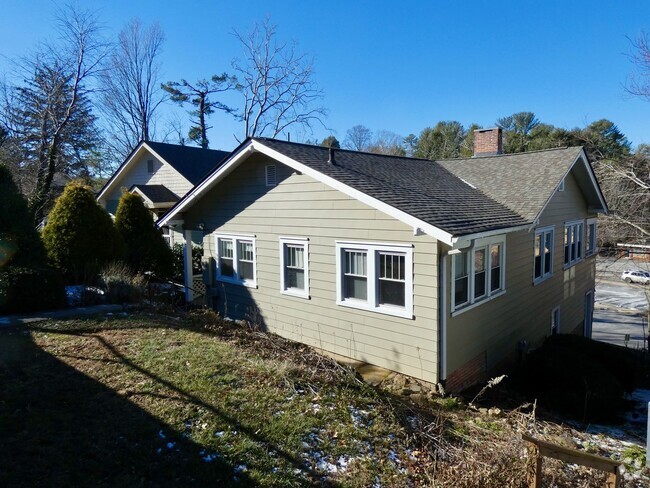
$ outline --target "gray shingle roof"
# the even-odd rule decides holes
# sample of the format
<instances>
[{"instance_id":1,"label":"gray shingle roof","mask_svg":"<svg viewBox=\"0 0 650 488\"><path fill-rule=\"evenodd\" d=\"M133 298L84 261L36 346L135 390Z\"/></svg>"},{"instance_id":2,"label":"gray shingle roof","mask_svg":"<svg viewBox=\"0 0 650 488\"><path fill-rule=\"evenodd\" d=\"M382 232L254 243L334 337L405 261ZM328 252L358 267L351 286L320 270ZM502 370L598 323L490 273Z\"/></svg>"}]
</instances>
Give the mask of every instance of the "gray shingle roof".
<instances>
[{"instance_id":1,"label":"gray shingle roof","mask_svg":"<svg viewBox=\"0 0 650 488\"><path fill-rule=\"evenodd\" d=\"M528 221L532 223L582 150L581 146L548 150L486 157L438 161L438 164L477 188L488 196L502 204Z\"/></svg>"},{"instance_id":2,"label":"gray shingle roof","mask_svg":"<svg viewBox=\"0 0 650 488\"><path fill-rule=\"evenodd\" d=\"M198 148L194 147L148 141L146 143L168 163L173 167L190 182L195 185L209 172L214 168L231 153L224 151Z\"/></svg>"},{"instance_id":3,"label":"gray shingle roof","mask_svg":"<svg viewBox=\"0 0 650 488\"><path fill-rule=\"evenodd\" d=\"M455 236L459 236L527 224L529 220L481 191L468 185L438 162L420 159L380 155L335 149L335 164L328 163L328 148L287 142L272 139L256 138L258 142L345 184Z\"/></svg>"},{"instance_id":4,"label":"gray shingle roof","mask_svg":"<svg viewBox=\"0 0 650 488\"><path fill-rule=\"evenodd\" d=\"M137 188L144 195L150 200L154 203L159 203L178 202L179 198L176 194L163 185L133 185L130 190Z\"/></svg>"}]
</instances>

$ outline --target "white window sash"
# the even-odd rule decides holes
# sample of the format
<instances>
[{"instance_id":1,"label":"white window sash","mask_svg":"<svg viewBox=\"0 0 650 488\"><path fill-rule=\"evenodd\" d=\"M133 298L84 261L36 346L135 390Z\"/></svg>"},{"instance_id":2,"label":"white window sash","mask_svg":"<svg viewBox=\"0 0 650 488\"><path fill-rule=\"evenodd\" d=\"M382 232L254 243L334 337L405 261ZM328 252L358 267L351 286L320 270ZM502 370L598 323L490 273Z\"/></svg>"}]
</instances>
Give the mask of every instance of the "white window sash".
<instances>
[{"instance_id":1,"label":"white window sash","mask_svg":"<svg viewBox=\"0 0 650 488\"><path fill-rule=\"evenodd\" d=\"M280 290L282 294L306 299L310 299L309 284L309 239L300 237L279 237L280 266ZM292 288L288 288L286 284L286 253L288 246L302 247L304 250L303 261L304 281L304 289Z\"/></svg>"},{"instance_id":2,"label":"white window sash","mask_svg":"<svg viewBox=\"0 0 650 488\"><path fill-rule=\"evenodd\" d=\"M257 288L257 254L256 239L254 235L232 234L219 234L214 234L217 257L217 281L240 285L252 288ZM234 273L234 277L225 276L221 274L221 264L222 254L220 242L224 240L231 240L233 248L233 256L225 259L232 259ZM245 279L240 277L239 266L240 259L243 262L252 262L253 266L253 279ZM239 255L239 247L240 242L248 242L252 243L252 261L243 259Z\"/></svg>"},{"instance_id":3,"label":"white window sash","mask_svg":"<svg viewBox=\"0 0 650 488\"><path fill-rule=\"evenodd\" d=\"M534 284L540 283L552 277L553 275L554 248L555 244L554 226L547 226L549 227L540 228L535 230L535 237L533 251L533 280ZM535 248L538 237L540 240L540 275L539 277L535 275ZM546 264L546 256L545 249L546 237L550 234L551 238L551 243L549 256L550 264L550 268L548 273L545 272Z\"/></svg>"},{"instance_id":4,"label":"white window sash","mask_svg":"<svg viewBox=\"0 0 650 488\"><path fill-rule=\"evenodd\" d=\"M590 229L589 234L589 241L586 240L586 234L585 237L585 258L596 254L597 250L597 219L593 218L588 220L587 218L585 230Z\"/></svg>"},{"instance_id":5,"label":"white window sash","mask_svg":"<svg viewBox=\"0 0 650 488\"><path fill-rule=\"evenodd\" d=\"M564 243L565 247L568 245L568 261L565 253L564 260L564 268L567 269L582 261L585 254L584 231L584 220L575 220L577 221L566 222L564 226L565 231L564 238L566 242Z\"/></svg>"},{"instance_id":6,"label":"white window sash","mask_svg":"<svg viewBox=\"0 0 650 488\"><path fill-rule=\"evenodd\" d=\"M413 315L413 246L402 244L373 243L341 241L336 241L336 269L337 305L338 305L412 319ZM379 254L384 252L403 255L405 263L404 283L405 295L405 306L401 306L379 303ZM367 287L367 300L363 300L344 297L345 251L367 252L367 267L366 271Z\"/></svg>"},{"instance_id":7,"label":"white window sash","mask_svg":"<svg viewBox=\"0 0 650 488\"><path fill-rule=\"evenodd\" d=\"M502 237L498 238L487 238L479 240L472 247L461 250L466 253L468 272L468 298L466 302L457 304L455 302L456 288L456 259L452 257L458 254L452 255L451 276L451 303L452 317L456 315L504 294L506 290L505 286L506 266L506 245L505 238ZM475 279L476 272L475 267L475 251L486 249L486 260L485 264L486 274L486 289L485 294L479 297L474 297L476 284ZM491 289L492 255L491 250L492 245L500 245L500 251L499 256L500 286L496 291Z\"/></svg>"}]
</instances>

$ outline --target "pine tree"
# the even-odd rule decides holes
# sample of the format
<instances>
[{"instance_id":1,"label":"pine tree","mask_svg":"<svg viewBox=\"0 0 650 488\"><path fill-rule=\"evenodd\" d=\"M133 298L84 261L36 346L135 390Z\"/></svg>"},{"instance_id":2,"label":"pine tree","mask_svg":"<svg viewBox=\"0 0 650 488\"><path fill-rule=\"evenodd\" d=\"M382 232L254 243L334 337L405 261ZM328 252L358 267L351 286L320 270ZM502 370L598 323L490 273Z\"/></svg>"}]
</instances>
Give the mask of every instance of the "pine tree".
<instances>
[{"instance_id":1,"label":"pine tree","mask_svg":"<svg viewBox=\"0 0 650 488\"><path fill-rule=\"evenodd\" d=\"M167 278L173 274L173 256L162 235L155 226L151 213L144 205L140 197L134 194L125 192L120 199L115 216L115 227L125 244L126 252L126 262L133 270L142 272L151 271L160 277Z\"/></svg>"}]
</instances>

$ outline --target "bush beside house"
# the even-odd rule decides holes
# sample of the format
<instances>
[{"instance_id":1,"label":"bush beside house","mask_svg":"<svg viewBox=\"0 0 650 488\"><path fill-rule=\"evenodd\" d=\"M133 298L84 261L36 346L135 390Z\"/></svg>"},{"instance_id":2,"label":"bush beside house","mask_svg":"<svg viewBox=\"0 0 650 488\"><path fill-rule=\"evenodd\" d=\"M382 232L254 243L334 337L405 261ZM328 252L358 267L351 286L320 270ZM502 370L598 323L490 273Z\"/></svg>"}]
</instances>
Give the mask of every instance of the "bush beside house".
<instances>
[{"instance_id":1,"label":"bush beside house","mask_svg":"<svg viewBox=\"0 0 650 488\"><path fill-rule=\"evenodd\" d=\"M0 313L14 313L61 307L65 305L65 295L62 277L59 272L48 266L45 250L38 233L32 226L33 220L29 212L26 200L20 193L9 171L4 165L0 165L0 236Z\"/></svg>"},{"instance_id":2,"label":"bush beside house","mask_svg":"<svg viewBox=\"0 0 650 488\"><path fill-rule=\"evenodd\" d=\"M173 273L173 256L171 251L160 232L155 226L152 215L146 207L139 196L126 192L120 198L115 216L115 228L125 245L125 262L133 271L142 273L150 271L160 278L170 278Z\"/></svg>"},{"instance_id":3,"label":"bush beside house","mask_svg":"<svg viewBox=\"0 0 650 488\"><path fill-rule=\"evenodd\" d=\"M69 284L91 284L102 268L108 263L120 258L123 252L123 245L108 213L99 205L90 189L77 183L68 184L63 193L57 200L42 235L48 257L51 263L61 271Z\"/></svg>"}]
</instances>

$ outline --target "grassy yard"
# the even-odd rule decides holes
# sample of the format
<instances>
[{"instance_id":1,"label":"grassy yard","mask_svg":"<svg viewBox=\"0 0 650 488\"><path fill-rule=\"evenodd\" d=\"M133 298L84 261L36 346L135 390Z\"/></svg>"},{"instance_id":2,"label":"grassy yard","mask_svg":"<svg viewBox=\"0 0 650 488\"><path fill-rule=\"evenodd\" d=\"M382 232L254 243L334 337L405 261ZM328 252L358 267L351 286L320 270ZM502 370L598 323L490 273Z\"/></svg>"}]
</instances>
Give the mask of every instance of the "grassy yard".
<instances>
[{"instance_id":1,"label":"grassy yard","mask_svg":"<svg viewBox=\"0 0 650 488\"><path fill-rule=\"evenodd\" d=\"M232 323L219 322L212 314L178 317L138 314L41 323L28 328L0 329L0 486L364 486L419 486L436 484L440 486L526 486L527 459L518 432L541 426L530 414L517 411L506 416L492 417L470 411L456 399L420 397L418 402L363 384L350 371L300 345ZM599 482L599 477L573 470L570 479ZM545 468L556 481L566 479L552 471L558 466L550 463Z\"/></svg>"}]
</instances>

